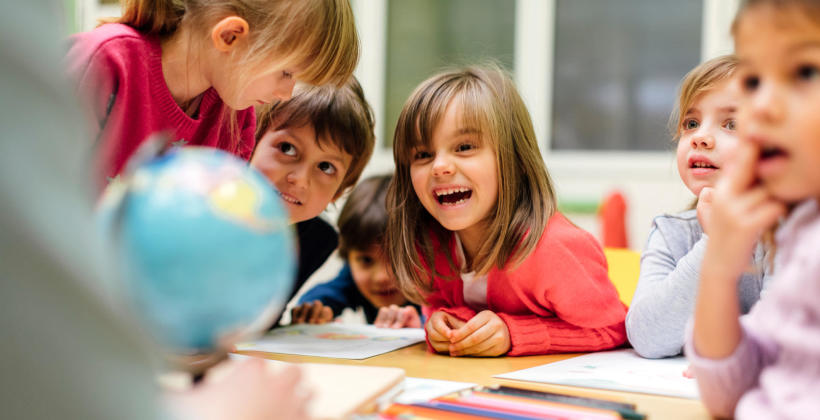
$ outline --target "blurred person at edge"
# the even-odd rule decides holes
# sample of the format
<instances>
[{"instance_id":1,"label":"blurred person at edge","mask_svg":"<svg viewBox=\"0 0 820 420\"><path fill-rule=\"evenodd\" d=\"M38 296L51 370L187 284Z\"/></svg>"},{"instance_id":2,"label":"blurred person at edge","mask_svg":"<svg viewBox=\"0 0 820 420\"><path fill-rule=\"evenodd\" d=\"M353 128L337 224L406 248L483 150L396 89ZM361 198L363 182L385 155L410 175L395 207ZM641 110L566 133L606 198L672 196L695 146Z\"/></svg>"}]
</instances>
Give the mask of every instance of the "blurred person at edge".
<instances>
[{"instance_id":1,"label":"blurred person at edge","mask_svg":"<svg viewBox=\"0 0 820 420\"><path fill-rule=\"evenodd\" d=\"M75 100L69 96L68 82L60 75L60 2L37 0L0 3L0 33L5 40L15 39L0 45L0 124L3 128L0 157L0 313L4 343L0 352L0 401L4 418L49 419L150 419L173 418L223 419L304 419L307 394L299 391L297 370L271 374L260 359L242 363L220 382L199 386L190 391L174 393L160 391L153 377L156 356L127 315L117 310L123 306L117 299L116 276L105 263L110 260L96 239L91 203L92 191L82 188L88 185L86 132ZM46 115L48 123L40 121Z\"/></svg>"}]
</instances>

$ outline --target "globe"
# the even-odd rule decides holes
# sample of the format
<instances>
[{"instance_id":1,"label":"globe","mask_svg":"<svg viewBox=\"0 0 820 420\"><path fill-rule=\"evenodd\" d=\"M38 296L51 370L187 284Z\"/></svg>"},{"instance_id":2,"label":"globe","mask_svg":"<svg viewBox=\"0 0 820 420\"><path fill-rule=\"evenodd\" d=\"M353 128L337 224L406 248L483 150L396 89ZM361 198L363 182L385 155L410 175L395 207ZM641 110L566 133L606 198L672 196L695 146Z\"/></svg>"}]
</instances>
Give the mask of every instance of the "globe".
<instances>
[{"instance_id":1,"label":"globe","mask_svg":"<svg viewBox=\"0 0 820 420\"><path fill-rule=\"evenodd\" d=\"M126 281L126 293L153 336L173 351L186 354L206 353L228 346L259 327L267 327L285 304L295 276L293 235L286 212L272 186L263 176L238 158L217 149L201 147L172 148L163 155L151 157L135 164L131 163L127 174L111 182L100 203L100 215L118 252Z\"/></svg>"}]
</instances>

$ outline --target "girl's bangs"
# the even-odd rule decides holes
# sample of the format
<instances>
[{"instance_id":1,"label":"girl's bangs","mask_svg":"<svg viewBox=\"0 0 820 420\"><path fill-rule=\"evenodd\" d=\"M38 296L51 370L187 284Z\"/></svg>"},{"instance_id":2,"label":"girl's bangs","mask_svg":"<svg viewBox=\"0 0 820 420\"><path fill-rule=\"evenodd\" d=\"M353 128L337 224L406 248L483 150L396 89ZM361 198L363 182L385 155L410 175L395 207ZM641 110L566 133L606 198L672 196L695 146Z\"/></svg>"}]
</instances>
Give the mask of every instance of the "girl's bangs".
<instances>
[{"instance_id":1,"label":"girl's bangs","mask_svg":"<svg viewBox=\"0 0 820 420\"><path fill-rule=\"evenodd\" d=\"M482 92L476 83L463 80L458 80L438 86L430 86L427 95L422 94L415 107L411 107L417 112L407 116L407 122L415 120L415 124L407 124L399 129L404 131L396 139L402 138L406 141L395 143L397 154L407 162L412 158L414 150L431 148L433 132L438 124L443 118L448 106L452 103L459 109L460 127L466 130L479 132L481 141L487 140L493 136L488 136L489 132L491 110L487 108L491 102L482 96Z\"/></svg>"},{"instance_id":2,"label":"girl's bangs","mask_svg":"<svg viewBox=\"0 0 820 420\"><path fill-rule=\"evenodd\" d=\"M495 147L495 137L493 127L493 114L492 105L493 101L488 97L489 92L480 88L477 83L467 83L460 92L460 93L453 98L453 102L458 105L460 112L460 128L478 134L478 140L483 143L486 142Z\"/></svg>"},{"instance_id":3,"label":"girl's bangs","mask_svg":"<svg viewBox=\"0 0 820 420\"><path fill-rule=\"evenodd\" d=\"M432 144L432 133L445 111L449 100L449 96L430 92L432 85L415 97L416 100L405 107L406 114L401 120L397 128L394 147L397 161L405 163L409 166L417 149L430 149Z\"/></svg>"}]
</instances>

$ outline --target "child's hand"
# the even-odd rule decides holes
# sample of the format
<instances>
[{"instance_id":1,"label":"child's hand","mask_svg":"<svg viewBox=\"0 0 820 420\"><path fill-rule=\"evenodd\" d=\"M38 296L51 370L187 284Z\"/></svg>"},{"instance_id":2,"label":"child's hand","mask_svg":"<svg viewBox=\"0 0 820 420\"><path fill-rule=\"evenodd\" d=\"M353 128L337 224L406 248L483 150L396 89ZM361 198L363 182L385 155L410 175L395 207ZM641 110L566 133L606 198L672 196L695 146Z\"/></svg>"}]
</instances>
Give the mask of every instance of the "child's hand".
<instances>
[{"instance_id":1,"label":"child's hand","mask_svg":"<svg viewBox=\"0 0 820 420\"><path fill-rule=\"evenodd\" d=\"M714 188L710 187L704 187L700 192L696 209L699 222L704 233L708 235L709 233L708 226L711 220L712 204L714 197Z\"/></svg>"},{"instance_id":2,"label":"child's hand","mask_svg":"<svg viewBox=\"0 0 820 420\"><path fill-rule=\"evenodd\" d=\"M297 367L291 365L277 372L270 371L262 359L253 359L235 363L226 374L218 379L210 380L207 376L204 382L191 390L171 395L171 401L185 417L205 419L223 419L227 418L248 420L255 419L308 419L307 406L311 394L300 386L301 374Z\"/></svg>"},{"instance_id":3,"label":"child's hand","mask_svg":"<svg viewBox=\"0 0 820 420\"><path fill-rule=\"evenodd\" d=\"M442 311L435 311L430 317L425 325L425 330L429 341L436 352L440 353L449 352L450 342L450 338L452 331L466 324L465 322Z\"/></svg>"},{"instance_id":4,"label":"child's hand","mask_svg":"<svg viewBox=\"0 0 820 420\"><path fill-rule=\"evenodd\" d=\"M739 142L736 158L727 163L726 174L717 183L712 199L712 207L708 222L710 242L709 251L718 255L713 255L714 261L721 261L724 278L737 278L748 265L756 243L765 229L775 224L778 219L785 214L786 209L784 204L772 198L762 186L755 184L755 168L759 154L759 148L749 142Z\"/></svg>"},{"instance_id":5,"label":"child's hand","mask_svg":"<svg viewBox=\"0 0 820 420\"><path fill-rule=\"evenodd\" d=\"M305 303L297 306L292 309L292 317L291 324L299 324L303 323L314 324L322 324L330 322L333 320L333 314L332 309L328 306L323 305L320 301L314 300L313 302Z\"/></svg>"},{"instance_id":6,"label":"child's hand","mask_svg":"<svg viewBox=\"0 0 820 420\"><path fill-rule=\"evenodd\" d=\"M401 307L394 304L392 305L380 308L376 319L374 322L375 327L388 328L421 328L421 322L420 317L414 306L409 305Z\"/></svg>"},{"instance_id":7,"label":"child's hand","mask_svg":"<svg viewBox=\"0 0 820 420\"><path fill-rule=\"evenodd\" d=\"M508 328L501 318L492 311L484 310L476 315L465 324L451 333L450 340L451 344L448 349L451 356L499 356L507 353L511 346L511 342Z\"/></svg>"}]
</instances>

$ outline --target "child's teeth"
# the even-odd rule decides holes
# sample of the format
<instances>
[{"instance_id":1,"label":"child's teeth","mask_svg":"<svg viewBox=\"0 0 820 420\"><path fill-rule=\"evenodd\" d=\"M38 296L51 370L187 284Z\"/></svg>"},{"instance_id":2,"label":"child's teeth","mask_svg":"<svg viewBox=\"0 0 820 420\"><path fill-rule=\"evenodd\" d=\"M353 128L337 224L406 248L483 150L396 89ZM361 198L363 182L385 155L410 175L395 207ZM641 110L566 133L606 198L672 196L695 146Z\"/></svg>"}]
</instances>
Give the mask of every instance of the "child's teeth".
<instances>
[{"instance_id":1,"label":"child's teeth","mask_svg":"<svg viewBox=\"0 0 820 420\"><path fill-rule=\"evenodd\" d=\"M456 193L466 192L470 190L469 189L461 187L457 188L452 188L444 190L440 190L435 193L439 196L453 194Z\"/></svg>"},{"instance_id":2,"label":"child's teeth","mask_svg":"<svg viewBox=\"0 0 820 420\"><path fill-rule=\"evenodd\" d=\"M280 192L279 191L279 196L284 200L291 203L298 204L299 202L299 201L295 199L285 195Z\"/></svg>"}]
</instances>

